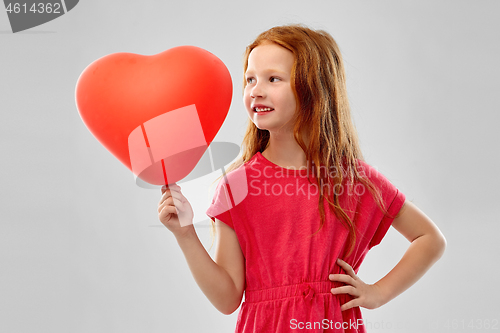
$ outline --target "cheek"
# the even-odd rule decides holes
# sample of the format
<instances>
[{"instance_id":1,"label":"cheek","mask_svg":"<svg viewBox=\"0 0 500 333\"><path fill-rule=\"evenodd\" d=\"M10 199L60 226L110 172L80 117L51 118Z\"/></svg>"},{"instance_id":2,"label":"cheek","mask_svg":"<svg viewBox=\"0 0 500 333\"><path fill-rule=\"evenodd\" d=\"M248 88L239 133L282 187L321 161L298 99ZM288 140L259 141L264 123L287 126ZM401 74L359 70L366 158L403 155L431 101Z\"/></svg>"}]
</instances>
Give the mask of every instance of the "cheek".
<instances>
[{"instance_id":1,"label":"cheek","mask_svg":"<svg viewBox=\"0 0 500 333\"><path fill-rule=\"evenodd\" d=\"M251 101L250 94L245 90L243 97L243 103L246 109L248 110L250 109Z\"/></svg>"},{"instance_id":2,"label":"cheek","mask_svg":"<svg viewBox=\"0 0 500 333\"><path fill-rule=\"evenodd\" d=\"M288 108L292 109L295 113L296 106L296 102L295 97L292 91L291 91L287 94L286 99Z\"/></svg>"}]
</instances>

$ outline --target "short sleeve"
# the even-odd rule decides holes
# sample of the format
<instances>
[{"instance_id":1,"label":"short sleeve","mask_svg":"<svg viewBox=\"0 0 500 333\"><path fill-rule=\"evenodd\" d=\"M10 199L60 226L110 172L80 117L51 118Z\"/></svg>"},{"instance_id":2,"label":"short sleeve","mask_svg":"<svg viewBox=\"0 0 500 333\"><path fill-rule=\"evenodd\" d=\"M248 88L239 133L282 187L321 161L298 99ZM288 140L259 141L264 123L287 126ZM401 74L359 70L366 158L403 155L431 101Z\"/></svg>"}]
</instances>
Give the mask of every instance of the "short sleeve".
<instances>
[{"instance_id":1,"label":"short sleeve","mask_svg":"<svg viewBox=\"0 0 500 333\"><path fill-rule=\"evenodd\" d=\"M225 181L221 179L218 184L215 191L213 199L210 206L206 212L207 216L211 218L215 223L215 218L223 222L229 226L234 229L234 227L230 212L230 208L232 207L231 200L231 195L229 187Z\"/></svg>"},{"instance_id":2,"label":"short sleeve","mask_svg":"<svg viewBox=\"0 0 500 333\"><path fill-rule=\"evenodd\" d=\"M371 216L371 221L367 222L371 225L367 228L370 230L371 238L369 242L368 248L372 248L380 243L386 234L396 216L402 207L406 199L404 194L400 191L383 175L374 168L364 162L360 162L361 171L366 178L372 182L372 183L378 191L384 207L387 211L387 214L384 214L379 207L375 199L370 195L372 203L368 205L377 211L377 213L368 215Z\"/></svg>"},{"instance_id":3,"label":"short sleeve","mask_svg":"<svg viewBox=\"0 0 500 333\"><path fill-rule=\"evenodd\" d=\"M396 216L402 207L405 201L405 197L403 193L396 189L396 193L391 203L387 208L388 214L383 217L370 243L370 248L379 244L385 236L393 221L395 216Z\"/></svg>"}]
</instances>

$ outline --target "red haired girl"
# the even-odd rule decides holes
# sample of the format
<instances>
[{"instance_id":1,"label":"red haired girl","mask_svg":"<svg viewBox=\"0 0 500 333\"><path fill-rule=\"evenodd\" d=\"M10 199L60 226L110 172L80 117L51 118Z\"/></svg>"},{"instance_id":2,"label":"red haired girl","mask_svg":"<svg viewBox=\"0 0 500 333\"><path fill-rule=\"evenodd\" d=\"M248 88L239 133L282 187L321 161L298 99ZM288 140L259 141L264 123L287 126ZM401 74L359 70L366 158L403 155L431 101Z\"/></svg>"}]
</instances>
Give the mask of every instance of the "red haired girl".
<instances>
[{"instance_id":1,"label":"red haired girl","mask_svg":"<svg viewBox=\"0 0 500 333\"><path fill-rule=\"evenodd\" d=\"M164 190L158 209L160 220L176 237L197 283L214 306L224 314L231 314L241 306L235 332L290 332L296 330L312 332L366 332L359 307L374 309L390 301L417 281L442 255L447 242L435 224L382 175L363 160L350 114L343 61L337 44L328 33L297 25L275 27L262 33L246 49L244 65L244 103L250 119L243 143L242 157L232 165L217 187L213 201L207 213L216 226L218 241L214 261L200 242L192 224L181 228L179 218L193 219L191 207L176 185ZM356 274L368 250L380 242L391 225L412 243L398 264L385 276L374 284L366 284Z\"/></svg>"}]
</instances>

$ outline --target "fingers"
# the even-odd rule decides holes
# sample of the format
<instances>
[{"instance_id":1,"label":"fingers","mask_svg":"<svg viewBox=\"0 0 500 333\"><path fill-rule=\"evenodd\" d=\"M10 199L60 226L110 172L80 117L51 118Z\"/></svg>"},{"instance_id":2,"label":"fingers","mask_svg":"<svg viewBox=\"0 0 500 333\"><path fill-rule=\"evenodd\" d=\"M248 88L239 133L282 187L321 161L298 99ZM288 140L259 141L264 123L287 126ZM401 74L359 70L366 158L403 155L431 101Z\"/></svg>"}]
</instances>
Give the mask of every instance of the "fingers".
<instances>
[{"instance_id":1,"label":"fingers","mask_svg":"<svg viewBox=\"0 0 500 333\"><path fill-rule=\"evenodd\" d=\"M343 287L332 288L331 291L332 294L348 294L355 297L359 297L359 293L357 289L355 287L351 286L341 286Z\"/></svg>"},{"instance_id":2,"label":"fingers","mask_svg":"<svg viewBox=\"0 0 500 333\"><path fill-rule=\"evenodd\" d=\"M345 270L348 275L355 279L357 277L354 271L350 265L344 261L339 258L338 260L337 258L337 264Z\"/></svg>"},{"instance_id":3,"label":"fingers","mask_svg":"<svg viewBox=\"0 0 500 333\"><path fill-rule=\"evenodd\" d=\"M342 305L340 309L343 311L347 310L351 308L357 307L361 305L361 302L359 298L356 298Z\"/></svg>"},{"instance_id":4,"label":"fingers","mask_svg":"<svg viewBox=\"0 0 500 333\"><path fill-rule=\"evenodd\" d=\"M335 295L340 294L348 294L355 298L341 306L341 312L351 308L356 307L361 305L360 299L361 293L358 287L358 278L351 266L347 263L341 259L337 259L337 264L348 274L330 274L329 276L330 280L344 283L347 285L331 289L331 293Z\"/></svg>"},{"instance_id":5,"label":"fingers","mask_svg":"<svg viewBox=\"0 0 500 333\"><path fill-rule=\"evenodd\" d=\"M158 204L161 205L165 200L171 196L178 199L178 200L183 202L186 200L185 198L180 191L181 187L175 184L171 184L173 185L169 185L169 187L162 187L162 196Z\"/></svg>"},{"instance_id":6,"label":"fingers","mask_svg":"<svg viewBox=\"0 0 500 333\"><path fill-rule=\"evenodd\" d=\"M356 307L364 307L370 309L376 308L383 304L383 296L380 291L379 286L365 283L357 276L351 266L341 259L337 260L338 265L344 269L347 274L330 274L329 277L330 280L344 283L345 285L331 289L331 293L335 295L342 294L347 294L353 297L353 298L341 306L341 312Z\"/></svg>"},{"instance_id":7,"label":"fingers","mask_svg":"<svg viewBox=\"0 0 500 333\"><path fill-rule=\"evenodd\" d=\"M164 200L158 207L158 213L159 213L164 209L162 208L170 206L175 208L174 213L178 213L177 208L183 204L177 199L171 196L170 196Z\"/></svg>"},{"instance_id":8,"label":"fingers","mask_svg":"<svg viewBox=\"0 0 500 333\"><path fill-rule=\"evenodd\" d=\"M177 214L177 212L175 206L166 205L159 209L159 215L160 221L168 215L173 214Z\"/></svg>"},{"instance_id":9,"label":"fingers","mask_svg":"<svg viewBox=\"0 0 500 333\"><path fill-rule=\"evenodd\" d=\"M160 213L165 206L171 206L175 208L167 210L171 213L178 214L180 210L182 212L189 208L189 203L185 196L181 192L181 187L174 183L167 186L162 187L162 193L163 193L158 205L158 212ZM187 203L187 205L184 204Z\"/></svg>"},{"instance_id":10,"label":"fingers","mask_svg":"<svg viewBox=\"0 0 500 333\"><path fill-rule=\"evenodd\" d=\"M330 280L335 281L341 282L352 285L355 284L356 280L350 276L345 274L330 274L329 276Z\"/></svg>"},{"instance_id":11,"label":"fingers","mask_svg":"<svg viewBox=\"0 0 500 333\"><path fill-rule=\"evenodd\" d=\"M168 188L162 187L161 192L162 190L162 195L159 202L158 201L158 205L161 205L170 194L170 190Z\"/></svg>"},{"instance_id":12,"label":"fingers","mask_svg":"<svg viewBox=\"0 0 500 333\"><path fill-rule=\"evenodd\" d=\"M356 280L350 276L345 274L330 274L329 276L330 280L338 282L341 282L346 284L347 285L331 289L332 294L349 294L356 297L359 296L359 292L356 288L357 284Z\"/></svg>"},{"instance_id":13,"label":"fingers","mask_svg":"<svg viewBox=\"0 0 500 333\"><path fill-rule=\"evenodd\" d=\"M358 278L351 266L344 261L340 259L337 259L337 262L340 267L342 267L347 274L330 274L329 277L332 281L337 281L345 283L352 285L354 285L358 279Z\"/></svg>"},{"instance_id":14,"label":"fingers","mask_svg":"<svg viewBox=\"0 0 500 333\"><path fill-rule=\"evenodd\" d=\"M163 185L161 189L162 193L163 193L167 190L171 188L172 188L176 189L175 188L180 190L181 187L175 183L174 183L167 185Z\"/></svg>"}]
</instances>

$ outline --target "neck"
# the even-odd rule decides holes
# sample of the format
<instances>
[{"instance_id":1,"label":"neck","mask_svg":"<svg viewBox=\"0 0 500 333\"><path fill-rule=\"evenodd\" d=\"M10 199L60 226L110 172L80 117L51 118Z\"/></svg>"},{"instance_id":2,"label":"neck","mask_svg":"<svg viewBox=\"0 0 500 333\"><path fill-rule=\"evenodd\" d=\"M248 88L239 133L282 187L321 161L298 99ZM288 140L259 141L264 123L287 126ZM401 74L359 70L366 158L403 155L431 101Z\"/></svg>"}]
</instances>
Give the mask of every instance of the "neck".
<instances>
[{"instance_id":1,"label":"neck","mask_svg":"<svg viewBox=\"0 0 500 333\"><path fill-rule=\"evenodd\" d=\"M268 146L262 154L268 160L282 167L290 169L302 169L307 167L306 158L305 153L296 141L292 133L271 133Z\"/></svg>"}]
</instances>

